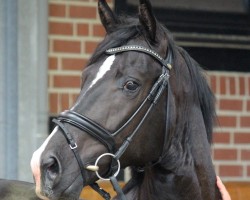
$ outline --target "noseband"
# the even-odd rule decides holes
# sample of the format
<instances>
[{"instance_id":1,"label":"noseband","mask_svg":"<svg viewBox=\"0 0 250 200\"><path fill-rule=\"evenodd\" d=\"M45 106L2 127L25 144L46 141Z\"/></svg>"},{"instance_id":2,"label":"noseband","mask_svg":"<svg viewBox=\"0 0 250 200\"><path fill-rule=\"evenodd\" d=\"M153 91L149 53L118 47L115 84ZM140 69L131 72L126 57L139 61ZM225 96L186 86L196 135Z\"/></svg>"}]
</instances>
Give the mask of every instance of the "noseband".
<instances>
[{"instance_id":1,"label":"noseband","mask_svg":"<svg viewBox=\"0 0 250 200\"><path fill-rule=\"evenodd\" d=\"M147 54L152 57L162 65L162 73L152 87L148 95L137 109L125 123L118 129L112 133L107 130L92 120L74 111L70 110L62 112L57 119L54 119L53 122L57 124L61 128L62 132L66 139L71 149L72 150L80 168L81 173L84 181L84 169L95 171L99 179L108 180L105 178L103 178L99 175L98 170L99 169L98 164L99 159L104 156L111 156L112 158L111 166L108 175L109 179L118 195L122 200L126 199L121 189L118 185L117 181L115 177L119 172L120 168L120 164L119 160L128 147L152 109L157 103L165 89L168 87L169 72L172 67L172 62L173 58L172 51L169 47L168 51L168 55L166 59L164 59L157 53L147 48L141 46L133 45L127 45L121 47L113 48L106 50L106 54L116 54L129 51L134 51L143 53ZM77 145L70 132L65 128L64 123L67 123L87 133L96 139L104 145L107 149L109 153L103 154L98 158L94 165L84 165L81 160L80 156L77 150ZM143 108L147 102L150 102L150 105L139 123L133 131L125 140L121 146L116 150L114 136L115 136L124 130ZM96 182L90 185L90 186L100 194L106 200L110 199L110 195L98 186ZM169 97L167 103L169 105ZM113 171L117 171L114 173Z\"/></svg>"}]
</instances>

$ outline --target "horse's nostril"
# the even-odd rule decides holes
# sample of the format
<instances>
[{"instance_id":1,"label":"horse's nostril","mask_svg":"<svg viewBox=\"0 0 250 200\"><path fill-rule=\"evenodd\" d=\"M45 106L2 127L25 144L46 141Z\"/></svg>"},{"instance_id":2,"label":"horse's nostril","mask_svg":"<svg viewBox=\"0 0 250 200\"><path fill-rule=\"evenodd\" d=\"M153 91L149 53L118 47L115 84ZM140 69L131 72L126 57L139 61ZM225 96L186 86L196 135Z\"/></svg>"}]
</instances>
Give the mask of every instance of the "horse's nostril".
<instances>
[{"instance_id":1,"label":"horse's nostril","mask_svg":"<svg viewBox=\"0 0 250 200\"><path fill-rule=\"evenodd\" d=\"M59 168L59 164L56 158L52 157L50 157L47 161L44 166L45 166L45 169L46 171L50 176L52 178L58 174L60 169Z\"/></svg>"},{"instance_id":2,"label":"horse's nostril","mask_svg":"<svg viewBox=\"0 0 250 200\"><path fill-rule=\"evenodd\" d=\"M54 188L60 181L61 177L61 166L59 160L56 156L49 155L44 157L43 156L42 162L41 160L42 166L43 180L44 188L43 188L46 193L47 190L47 192Z\"/></svg>"}]
</instances>

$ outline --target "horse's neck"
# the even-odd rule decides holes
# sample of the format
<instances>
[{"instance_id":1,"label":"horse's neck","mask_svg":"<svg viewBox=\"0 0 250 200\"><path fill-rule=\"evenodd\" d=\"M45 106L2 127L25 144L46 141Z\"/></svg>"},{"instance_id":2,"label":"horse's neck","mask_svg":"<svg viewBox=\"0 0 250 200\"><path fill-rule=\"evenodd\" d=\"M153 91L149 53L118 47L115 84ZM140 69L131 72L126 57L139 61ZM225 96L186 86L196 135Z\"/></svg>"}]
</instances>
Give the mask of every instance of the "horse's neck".
<instances>
[{"instance_id":1,"label":"horse's neck","mask_svg":"<svg viewBox=\"0 0 250 200\"><path fill-rule=\"evenodd\" d=\"M172 178L168 177L168 181L174 185L173 191L177 194L182 196L176 196L180 199L205 200L215 200L219 199L219 192L216 186L216 178L213 165L211 158L211 149L207 137L206 129L204 123L202 114L200 108L194 106L189 111L188 116L184 117L189 120L186 123L186 124L182 130L181 134L176 132L175 135L176 136L171 143L169 159L166 160L164 166L172 172Z\"/></svg>"},{"instance_id":2,"label":"horse's neck","mask_svg":"<svg viewBox=\"0 0 250 200\"><path fill-rule=\"evenodd\" d=\"M141 175L142 180L135 185L128 183L130 190L126 191L126 196L127 200L202 200L201 193L198 189L197 181L193 181L189 173L188 176L178 175L162 168L159 166L152 169L146 169ZM136 179L137 177L132 178Z\"/></svg>"},{"instance_id":3,"label":"horse's neck","mask_svg":"<svg viewBox=\"0 0 250 200\"><path fill-rule=\"evenodd\" d=\"M190 113L191 118L192 116L192 121L189 122L190 136L190 141L187 143L190 144L190 151L192 156L193 164L193 172L195 173L195 177L192 178L198 181L198 189L200 189L202 200L216 200L220 199L220 195L218 189L216 185L216 177L211 157L211 148L208 139L204 123L202 114L200 108L194 107Z\"/></svg>"},{"instance_id":4,"label":"horse's neck","mask_svg":"<svg viewBox=\"0 0 250 200\"><path fill-rule=\"evenodd\" d=\"M220 196L216 184L216 179L210 154L210 146L207 140L205 129L200 110L194 110L190 113L189 117L195 113L196 118L189 123L188 132L183 132L183 137L181 142L178 137L179 145L177 141L173 141L168 154L165 160L161 166L157 166L146 170L137 185L134 183L134 187L130 187L128 194L128 200L170 200L186 199L187 200L218 200ZM184 135L189 133L188 137ZM138 177L134 177L135 180Z\"/></svg>"}]
</instances>

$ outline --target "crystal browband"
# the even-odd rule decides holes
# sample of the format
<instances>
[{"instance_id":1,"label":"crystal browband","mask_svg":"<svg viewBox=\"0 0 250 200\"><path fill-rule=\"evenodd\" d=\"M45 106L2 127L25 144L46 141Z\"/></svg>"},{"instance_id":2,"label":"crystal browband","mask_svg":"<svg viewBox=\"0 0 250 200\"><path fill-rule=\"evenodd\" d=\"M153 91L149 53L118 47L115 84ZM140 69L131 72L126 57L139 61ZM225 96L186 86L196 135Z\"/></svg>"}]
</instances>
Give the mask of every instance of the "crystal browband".
<instances>
[{"instance_id":1,"label":"crystal browband","mask_svg":"<svg viewBox=\"0 0 250 200\"><path fill-rule=\"evenodd\" d=\"M172 66L168 58L165 60L157 53L156 52L152 50L141 46L135 45L125 45L127 46L123 46L115 48L111 48L107 50L106 51L107 54L114 54L127 51L136 51L143 52L152 56L157 60L164 66L171 70Z\"/></svg>"}]
</instances>

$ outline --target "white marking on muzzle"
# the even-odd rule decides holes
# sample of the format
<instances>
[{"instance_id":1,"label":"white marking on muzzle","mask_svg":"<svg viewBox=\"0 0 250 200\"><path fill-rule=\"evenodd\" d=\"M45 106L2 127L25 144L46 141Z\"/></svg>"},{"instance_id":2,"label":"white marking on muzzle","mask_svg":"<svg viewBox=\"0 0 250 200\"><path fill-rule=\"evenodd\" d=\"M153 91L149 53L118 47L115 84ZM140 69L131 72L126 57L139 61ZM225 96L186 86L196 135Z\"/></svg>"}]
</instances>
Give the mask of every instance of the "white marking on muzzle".
<instances>
[{"instance_id":1,"label":"white marking on muzzle","mask_svg":"<svg viewBox=\"0 0 250 200\"><path fill-rule=\"evenodd\" d=\"M41 156L50 140L57 131L58 129L58 127L56 127L53 131L46 139L42 145L41 145L39 149L36 150L33 154L30 165L31 165L31 167L35 181L36 185L36 194L40 197L38 198L44 199L46 200L47 198L43 196L42 197L41 190L41 179L40 162Z\"/></svg>"},{"instance_id":2,"label":"white marking on muzzle","mask_svg":"<svg viewBox=\"0 0 250 200\"><path fill-rule=\"evenodd\" d=\"M115 55L112 55L108 57L104 62L99 69L99 71L97 73L95 78L90 85L86 92L91 88L103 77L104 77L105 74L110 70L113 63L115 59Z\"/></svg>"}]
</instances>

